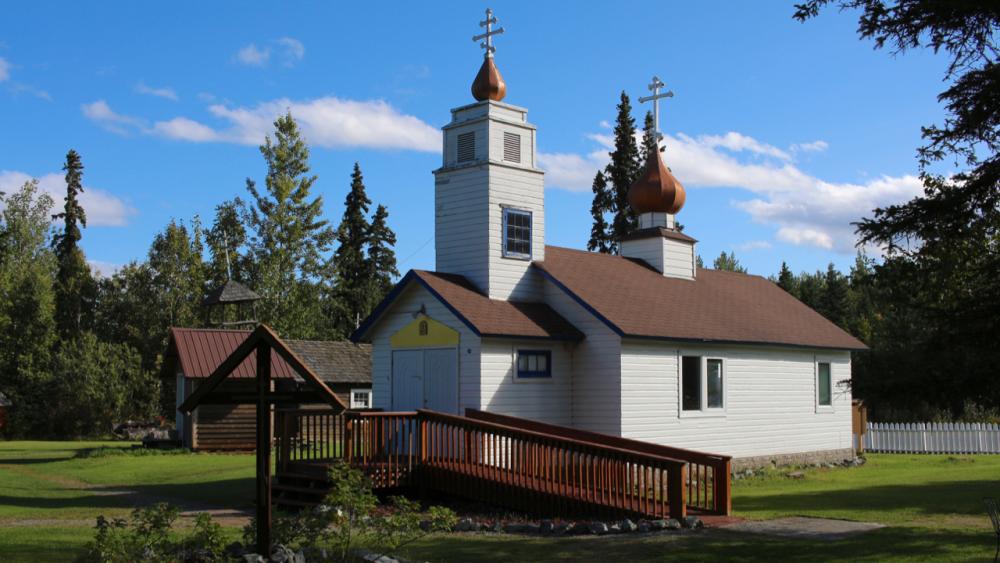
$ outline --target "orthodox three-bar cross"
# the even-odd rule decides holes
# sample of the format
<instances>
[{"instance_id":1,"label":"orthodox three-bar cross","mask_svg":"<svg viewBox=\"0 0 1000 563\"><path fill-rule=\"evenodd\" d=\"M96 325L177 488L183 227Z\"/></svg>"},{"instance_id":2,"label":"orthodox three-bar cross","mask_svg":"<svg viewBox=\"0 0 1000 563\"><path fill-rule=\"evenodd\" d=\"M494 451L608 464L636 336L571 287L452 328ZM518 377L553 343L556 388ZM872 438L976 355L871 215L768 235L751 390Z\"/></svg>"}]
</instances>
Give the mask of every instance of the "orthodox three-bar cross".
<instances>
[{"instance_id":1,"label":"orthodox three-bar cross","mask_svg":"<svg viewBox=\"0 0 1000 563\"><path fill-rule=\"evenodd\" d=\"M665 85L657 76L653 76L651 84L648 85L649 90L653 92L653 95L639 98L639 103L644 103L652 101L653 105L654 129L657 141L662 140L662 135L659 131L659 100L665 98L670 98L674 96L673 92L669 90L663 93L659 92Z\"/></svg>"},{"instance_id":2,"label":"orthodox three-bar cross","mask_svg":"<svg viewBox=\"0 0 1000 563\"><path fill-rule=\"evenodd\" d=\"M503 34L505 29L502 26L494 30L492 26L498 22L492 11L489 7L486 11L486 19L479 23L480 27L485 27L485 33L479 35L473 36L472 40L476 42L484 40L481 45L486 51L486 57L492 57L495 50L492 40L492 36Z\"/></svg>"}]
</instances>

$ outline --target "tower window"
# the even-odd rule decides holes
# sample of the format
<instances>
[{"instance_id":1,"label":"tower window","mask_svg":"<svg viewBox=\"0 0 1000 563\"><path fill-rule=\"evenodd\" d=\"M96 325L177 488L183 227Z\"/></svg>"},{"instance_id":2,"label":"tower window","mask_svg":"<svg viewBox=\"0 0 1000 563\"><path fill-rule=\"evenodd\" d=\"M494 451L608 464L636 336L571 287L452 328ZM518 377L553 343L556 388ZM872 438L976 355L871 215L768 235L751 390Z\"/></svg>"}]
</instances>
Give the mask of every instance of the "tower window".
<instances>
[{"instance_id":1,"label":"tower window","mask_svg":"<svg viewBox=\"0 0 1000 563\"><path fill-rule=\"evenodd\" d=\"M503 257L530 259L531 255L532 212L528 211L509 208L503 208Z\"/></svg>"},{"instance_id":2,"label":"tower window","mask_svg":"<svg viewBox=\"0 0 1000 563\"><path fill-rule=\"evenodd\" d=\"M465 132L467 133L462 133L457 136L457 158L458 162L466 162L475 160L475 132Z\"/></svg>"},{"instance_id":3,"label":"tower window","mask_svg":"<svg viewBox=\"0 0 1000 563\"><path fill-rule=\"evenodd\" d=\"M504 132L503 160L508 162L521 163L521 144L520 135L509 132Z\"/></svg>"}]
</instances>

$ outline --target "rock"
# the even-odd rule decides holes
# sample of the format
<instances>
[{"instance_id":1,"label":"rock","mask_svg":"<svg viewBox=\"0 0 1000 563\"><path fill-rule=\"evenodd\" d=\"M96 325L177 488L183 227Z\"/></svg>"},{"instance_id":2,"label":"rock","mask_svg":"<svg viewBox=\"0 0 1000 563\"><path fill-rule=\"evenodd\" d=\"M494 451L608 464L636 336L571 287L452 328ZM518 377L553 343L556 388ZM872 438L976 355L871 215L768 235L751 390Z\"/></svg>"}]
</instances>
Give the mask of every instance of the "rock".
<instances>
[{"instance_id":1,"label":"rock","mask_svg":"<svg viewBox=\"0 0 1000 563\"><path fill-rule=\"evenodd\" d=\"M666 524L665 528L669 530L676 530L681 529L682 525L678 520L672 518L667 520L666 519Z\"/></svg>"},{"instance_id":2,"label":"rock","mask_svg":"<svg viewBox=\"0 0 1000 563\"><path fill-rule=\"evenodd\" d=\"M301 549L295 553L293 561L295 563L306 563L306 558L304 550Z\"/></svg>"},{"instance_id":3,"label":"rock","mask_svg":"<svg viewBox=\"0 0 1000 563\"><path fill-rule=\"evenodd\" d=\"M622 532L622 528L621 528L620 524L616 523L609 526L608 527L608 532L613 534L617 534Z\"/></svg>"},{"instance_id":4,"label":"rock","mask_svg":"<svg viewBox=\"0 0 1000 563\"><path fill-rule=\"evenodd\" d=\"M700 518L696 516L688 516L684 518L683 524L685 528L696 529L704 527L704 525Z\"/></svg>"},{"instance_id":5,"label":"rock","mask_svg":"<svg viewBox=\"0 0 1000 563\"><path fill-rule=\"evenodd\" d=\"M545 519L547 520L541 520L539 527L539 532L542 534L551 534L554 529L554 525L552 520Z\"/></svg>"},{"instance_id":6,"label":"rock","mask_svg":"<svg viewBox=\"0 0 1000 563\"><path fill-rule=\"evenodd\" d=\"M594 521L589 524L588 529L591 534L599 535L603 535L608 533L609 529L607 525L603 522L598 521Z\"/></svg>"},{"instance_id":7,"label":"rock","mask_svg":"<svg viewBox=\"0 0 1000 563\"><path fill-rule=\"evenodd\" d=\"M567 533L572 535L589 533L589 524L584 522L577 522L570 527L567 531Z\"/></svg>"},{"instance_id":8,"label":"rock","mask_svg":"<svg viewBox=\"0 0 1000 563\"><path fill-rule=\"evenodd\" d=\"M295 556L295 552L284 545L279 544L274 547L270 556L270 561L274 563L293 563Z\"/></svg>"},{"instance_id":9,"label":"rock","mask_svg":"<svg viewBox=\"0 0 1000 563\"><path fill-rule=\"evenodd\" d=\"M569 523L564 522L554 526L552 531L553 535L557 535L559 536L567 534L571 527Z\"/></svg>"},{"instance_id":10,"label":"rock","mask_svg":"<svg viewBox=\"0 0 1000 563\"><path fill-rule=\"evenodd\" d=\"M455 526L454 531L459 532L467 532L474 531L477 527L475 522L470 518L461 518Z\"/></svg>"},{"instance_id":11,"label":"rock","mask_svg":"<svg viewBox=\"0 0 1000 563\"><path fill-rule=\"evenodd\" d=\"M520 523L507 523L503 528L503 532L510 534L518 534L527 532L527 525Z\"/></svg>"},{"instance_id":12,"label":"rock","mask_svg":"<svg viewBox=\"0 0 1000 563\"><path fill-rule=\"evenodd\" d=\"M497 533L499 533L503 532L503 527L502 523L498 520L490 527L490 531Z\"/></svg>"},{"instance_id":13,"label":"rock","mask_svg":"<svg viewBox=\"0 0 1000 563\"><path fill-rule=\"evenodd\" d=\"M238 542L233 542L227 545L224 552L230 559L234 559L242 557L243 555L247 553L242 543L237 541Z\"/></svg>"},{"instance_id":14,"label":"rock","mask_svg":"<svg viewBox=\"0 0 1000 563\"><path fill-rule=\"evenodd\" d=\"M667 529L667 520L657 519L659 520L654 520L649 523L652 530L662 530Z\"/></svg>"},{"instance_id":15,"label":"rock","mask_svg":"<svg viewBox=\"0 0 1000 563\"><path fill-rule=\"evenodd\" d=\"M534 534L540 534L540 525L534 524L528 523L530 524L525 524L523 533Z\"/></svg>"},{"instance_id":16,"label":"rock","mask_svg":"<svg viewBox=\"0 0 1000 563\"><path fill-rule=\"evenodd\" d=\"M267 560L262 556L258 554L252 553L242 555L242 560L246 563L266 563Z\"/></svg>"},{"instance_id":17,"label":"rock","mask_svg":"<svg viewBox=\"0 0 1000 563\"><path fill-rule=\"evenodd\" d=\"M621 531L627 533L635 531L637 529L637 525L629 519L627 518L620 522L619 526Z\"/></svg>"},{"instance_id":18,"label":"rock","mask_svg":"<svg viewBox=\"0 0 1000 563\"><path fill-rule=\"evenodd\" d=\"M802 471L794 471L787 474L787 477L793 479L802 479L806 476L805 475Z\"/></svg>"},{"instance_id":19,"label":"rock","mask_svg":"<svg viewBox=\"0 0 1000 563\"><path fill-rule=\"evenodd\" d=\"M647 522L643 521L638 524L637 528L637 532L640 533L647 533L651 530L651 526L649 522Z\"/></svg>"}]
</instances>

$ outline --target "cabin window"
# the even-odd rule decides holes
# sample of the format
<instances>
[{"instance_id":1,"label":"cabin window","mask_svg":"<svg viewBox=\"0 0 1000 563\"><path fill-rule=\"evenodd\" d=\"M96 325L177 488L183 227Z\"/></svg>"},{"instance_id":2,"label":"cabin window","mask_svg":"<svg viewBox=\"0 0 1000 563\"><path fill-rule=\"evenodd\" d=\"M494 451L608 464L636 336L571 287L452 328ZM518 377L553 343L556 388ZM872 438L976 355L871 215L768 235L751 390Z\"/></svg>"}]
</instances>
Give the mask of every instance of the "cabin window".
<instances>
[{"instance_id":1,"label":"cabin window","mask_svg":"<svg viewBox=\"0 0 1000 563\"><path fill-rule=\"evenodd\" d=\"M372 407L371 398L372 391L369 389L351 389L351 409L368 409Z\"/></svg>"},{"instance_id":2,"label":"cabin window","mask_svg":"<svg viewBox=\"0 0 1000 563\"><path fill-rule=\"evenodd\" d=\"M551 356L551 352L547 350L518 350L517 355L517 368L516 372L518 378L551 378L552 374Z\"/></svg>"},{"instance_id":3,"label":"cabin window","mask_svg":"<svg viewBox=\"0 0 1000 563\"><path fill-rule=\"evenodd\" d=\"M475 131L458 134L457 139L457 162L467 162L475 160Z\"/></svg>"},{"instance_id":4,"label":"cabin window","mask_svg":"<svg viewBox=\"0 0 1000 563\"><path fill-rule=\"evenodd\" d=\"M700 356L681 356L681 409L685 412L703 412L723 409L725 405L725 398L724 363L722 359L716 358L707 358Z\"/></svg>"},{"instance_id":5,"label":"cabin window","mask_svg":"<svg viewBox=\"0 0 1000 563\"><path fill-rule=\"evenodd\" d=\"M503 208L503 257L530 259L531 255L532 212L510 208Z\"/></svg>"},{"instance_id":6,"label":"cabin window","mask_svg":"<svg viewBox=\"0 0 1000 563\"><path fill-rule=\"evenodd\" d=\"M504 132L503 156L503 160L508 162L519 163L521 162L521 139L519 134L508 132Z\"/></svg>"},{"instance_id":7,"label":"cabin window","mask_svg":"<svg viewBox=\"0 0 1000 563\"><path fill-rule=\"evenodd\" d=\"M820 406L832 406L832 389L831 364L827 362L821 362L817 364L817 404Z\"/></svg>"}]
</instances>

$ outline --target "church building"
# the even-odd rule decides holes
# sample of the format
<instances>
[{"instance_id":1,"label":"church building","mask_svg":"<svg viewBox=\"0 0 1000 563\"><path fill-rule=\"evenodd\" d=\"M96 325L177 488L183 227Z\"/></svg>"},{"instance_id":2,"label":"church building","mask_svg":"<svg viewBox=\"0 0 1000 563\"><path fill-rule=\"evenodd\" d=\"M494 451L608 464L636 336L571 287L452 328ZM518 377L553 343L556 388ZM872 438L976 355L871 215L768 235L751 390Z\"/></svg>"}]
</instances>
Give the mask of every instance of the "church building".
<instances>
[{"instance_id":1,"label":"church building","mask_svg":"<svg viewBox=\"0 0 1000 563\"><path fill-rule=\"evenodd\" d=\"M507 89L494 61L492 18L488 15L484 62L471 87L475 102L451 110L451 122L443 127L443 163L434 173L436 270L410 270L352 336L353 341L372 343L372 406L397 412L422 408L460 414L468 407L661 444L733 456L737 466L839 460L853 457L851 414L851 352L865 345L763 277L697 267L695 239L678 229L675 218L685 205L685 190L656 151L648 157L646 170L627 195L639 227L620 242L621 256L546 245L544 175L536 160L537 130L528 120L527 109L503 102Z\"/></svg>"}]
</instances>

